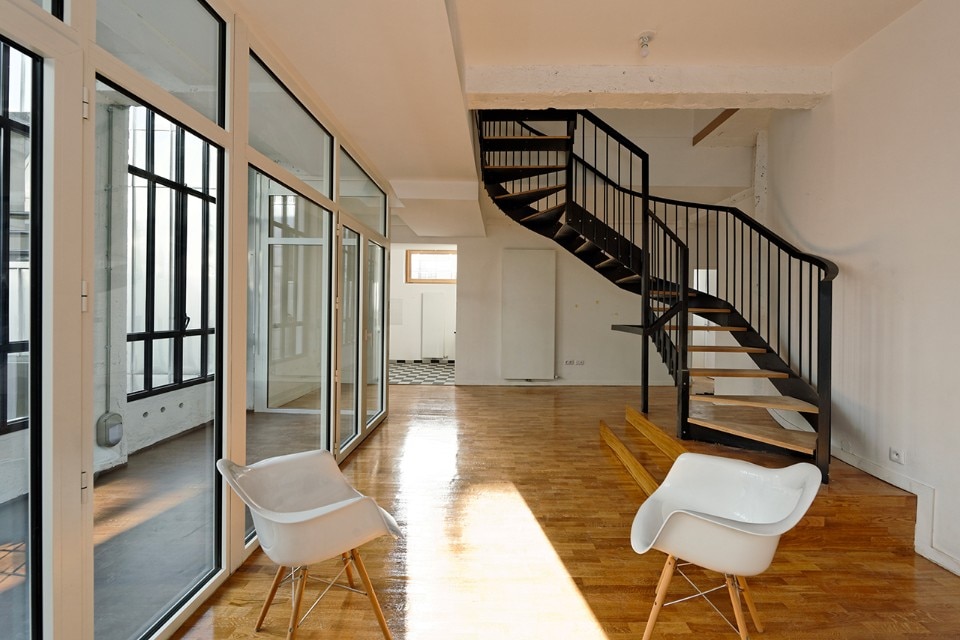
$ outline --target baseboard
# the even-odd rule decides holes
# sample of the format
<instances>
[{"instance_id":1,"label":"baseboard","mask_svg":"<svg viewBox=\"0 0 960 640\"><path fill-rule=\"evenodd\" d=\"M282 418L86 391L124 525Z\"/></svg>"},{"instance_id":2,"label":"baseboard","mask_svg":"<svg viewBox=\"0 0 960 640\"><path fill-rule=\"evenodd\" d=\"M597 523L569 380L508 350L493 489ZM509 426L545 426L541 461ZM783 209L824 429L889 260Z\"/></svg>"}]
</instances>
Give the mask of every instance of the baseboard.
<instances>
[{"instance_id":1,"label":"baseboard","mask_svg":"<svg viewBox=\"0 0 960 640\"><path fill-rule=\"evenodd\" d=\"M838 459L877 478L917 496L917 509L914 544L916 553L955 574L960 575L960 559L937 547L934 541L933 527L936 504L936 489L914 479L886 468L874 462L837 448L832 448L831 454Z\"/></svg>"}]
</instances>

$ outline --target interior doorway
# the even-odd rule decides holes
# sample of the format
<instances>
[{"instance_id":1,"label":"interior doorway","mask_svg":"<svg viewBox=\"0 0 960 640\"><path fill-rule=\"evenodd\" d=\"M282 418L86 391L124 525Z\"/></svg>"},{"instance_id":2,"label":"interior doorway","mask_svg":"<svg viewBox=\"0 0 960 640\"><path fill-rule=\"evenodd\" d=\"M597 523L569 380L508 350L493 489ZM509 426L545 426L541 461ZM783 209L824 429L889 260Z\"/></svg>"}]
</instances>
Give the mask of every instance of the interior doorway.
<instances>
[{"instance_id":1,"label":"interior doorway","mask_svg":"<svg viewBox=\"0 0 960 640\"><path fill-rule=\"evenodd\" d=\"M418 244L393 244L392 249L390 303L390 343L389 352L391 384L454 384L456 351L456 304L457 296L456 273L456 245Z\"/></svg>"}]
</instances>

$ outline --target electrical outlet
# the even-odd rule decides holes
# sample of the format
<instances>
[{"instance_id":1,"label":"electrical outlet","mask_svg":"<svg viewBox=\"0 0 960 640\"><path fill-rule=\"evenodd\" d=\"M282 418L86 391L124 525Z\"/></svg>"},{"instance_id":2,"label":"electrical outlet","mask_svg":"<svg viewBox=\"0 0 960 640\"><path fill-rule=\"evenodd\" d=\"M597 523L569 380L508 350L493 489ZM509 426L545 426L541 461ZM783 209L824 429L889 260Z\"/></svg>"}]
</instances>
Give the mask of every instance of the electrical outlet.
<instances>
[{"instance_id":1,"label":"electrical outlet","mask_svg":"<svg viewBox=\"0 0 960 640\"><path fill-rule=\"evenodd\" d=\"M577 366L581 366L584 365L584 361L582 360L576 360L574 364Z\"/></svg>"},{"instance_id":2,"label":"electrical outlet","mask_svg":"<svg viewBox=\"0 0 960 640\"><path fill-rule=\"evenodd\" d=\"M889 453L889 458L891 461L901 465L905 464L905 458L904 451L890 446Z\"/></svg>"},{"instance_id":3,"label":"electrical outlet","mask_svg":"<svg viewBox=\"0 0 960 640\"><path fill-rule=\"evenodd\" d=\"M565 360L563 364L566 365L574 365L576 361L572 360Z\"/></svg>"}]
</instances>

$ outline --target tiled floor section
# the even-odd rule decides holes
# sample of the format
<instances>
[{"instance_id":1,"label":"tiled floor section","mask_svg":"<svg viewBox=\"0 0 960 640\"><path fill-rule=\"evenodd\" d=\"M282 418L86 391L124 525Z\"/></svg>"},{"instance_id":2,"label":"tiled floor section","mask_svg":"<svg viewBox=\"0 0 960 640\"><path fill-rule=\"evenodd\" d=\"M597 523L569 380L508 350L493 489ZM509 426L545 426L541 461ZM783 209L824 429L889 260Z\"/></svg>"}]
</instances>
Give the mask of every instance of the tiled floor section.
<instances>
[{"instance_id":1,"label":"tiled floor section","mask_svg":"<svg viewBox=\"0 0 960 640\"><path fill-rule=\"evenodd\" d=\"M455 363L451 362L389 362L389 384L441 385L454 385Z\"/></svg>"}]
</instances>

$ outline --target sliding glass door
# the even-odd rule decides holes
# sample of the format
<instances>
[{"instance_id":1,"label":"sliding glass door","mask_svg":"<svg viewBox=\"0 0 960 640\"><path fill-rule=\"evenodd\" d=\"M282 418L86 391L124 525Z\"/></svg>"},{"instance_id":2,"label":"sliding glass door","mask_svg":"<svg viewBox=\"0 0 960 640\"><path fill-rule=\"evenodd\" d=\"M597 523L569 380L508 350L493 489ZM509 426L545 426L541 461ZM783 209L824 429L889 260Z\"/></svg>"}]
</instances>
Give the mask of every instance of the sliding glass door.
<instances>
[{"instance_id":1,"label":"sliding glass door","mask_svg":"<svg viewBox=\"0 0 960 640\"><path fill-rule=\"evenodd\" d=\"M220 567L220 495L214 465L220 450L219 398L220 370L219 330L220 323L222 151L109 83L97 83L97 126L96 277L94 357L95 446L94 525L95 634L98 640L122 640L150 635Z\"/></svg>"},{"instance_id":2,"label":"sliding glass door","mask_svg":"<svg viewBox=\"0 0 960 640\"><path fill-rule=\"evenodd\" d=\"M34 326L40 317L37 297L39 248L40 144L34 126L40 122L38 92L40 85L41 62L0 39L0 271L4 275L0 280L0 627L0 636L14 640L27 640L40 625L39 562L39 419L31 383L38 379Z\"/></svg>"}]
</instances>

